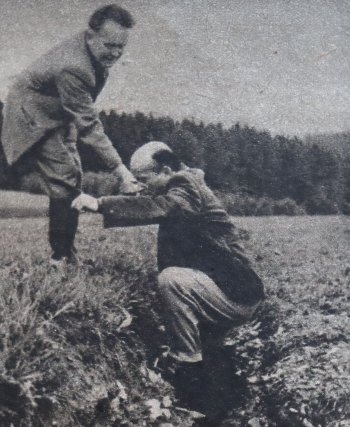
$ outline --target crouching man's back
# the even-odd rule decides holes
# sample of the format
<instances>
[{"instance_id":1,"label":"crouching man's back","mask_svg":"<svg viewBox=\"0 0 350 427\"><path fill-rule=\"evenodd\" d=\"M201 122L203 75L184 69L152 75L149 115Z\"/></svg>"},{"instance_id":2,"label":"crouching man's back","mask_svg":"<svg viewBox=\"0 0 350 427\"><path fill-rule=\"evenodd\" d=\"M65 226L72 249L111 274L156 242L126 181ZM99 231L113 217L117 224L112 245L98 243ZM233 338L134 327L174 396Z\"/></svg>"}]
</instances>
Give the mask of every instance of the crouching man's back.
<instances>
[{"instance_id":1,"label":"crouching man's back","mask_svg":"<svg viewBox=\"0 0 350 427\"><path fill-rule=\"evenodd\" d=\"M242 249L237 243L237 231L231 219L217 198L205 183L203 171L196 169L186 169L175 174L170 180L168 184L167 194L176 193L182 193L185 203L183 207L179 207L179 215L169 216L160 221L158 243L158 263L160 271L173 266L191 268L206 273L231 300L244 304L253 305L264 297L263 285L261 279L253 270L248 259L244 254Z\"/></svg>"}]
</instances>

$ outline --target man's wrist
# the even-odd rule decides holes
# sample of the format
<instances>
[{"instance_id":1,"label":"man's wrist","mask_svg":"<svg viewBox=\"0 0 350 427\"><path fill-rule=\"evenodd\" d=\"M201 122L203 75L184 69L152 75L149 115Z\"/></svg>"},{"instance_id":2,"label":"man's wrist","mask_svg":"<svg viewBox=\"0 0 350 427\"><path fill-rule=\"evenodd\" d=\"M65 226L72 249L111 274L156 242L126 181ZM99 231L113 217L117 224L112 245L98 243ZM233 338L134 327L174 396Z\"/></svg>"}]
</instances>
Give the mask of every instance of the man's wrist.
<instances>
[{"instance_id":1,"label":"man's wrist","mask_svg":"<svg viewBox=\"0 0 350 427\"><path fill-rule=\"evenodd\" d=\"M111 170L111 173L118 176L121 176L124 171L125 171L126 167L123 163L120 163Z\"/></svg>"}]
</instances>

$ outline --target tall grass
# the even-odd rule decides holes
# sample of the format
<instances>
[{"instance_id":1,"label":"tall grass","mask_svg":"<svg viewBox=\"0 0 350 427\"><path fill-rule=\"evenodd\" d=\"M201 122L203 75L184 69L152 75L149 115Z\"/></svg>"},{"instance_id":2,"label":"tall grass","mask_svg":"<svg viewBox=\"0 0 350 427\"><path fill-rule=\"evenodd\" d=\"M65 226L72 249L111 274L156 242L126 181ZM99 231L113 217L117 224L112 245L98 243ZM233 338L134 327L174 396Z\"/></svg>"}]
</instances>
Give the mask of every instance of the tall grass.
<instances>
[{"instance_id":1,"label":"tall grass","mask_svg":"<svg viewBox=\"0 0 350 427\"><path fill-rule=\"evenodd\" d=\"M139 263L136 255L133 261L139 265L133 273L128 262L120 256L115 257L114 236L90 230L95 218L83 218L87 232L91 232L89 241L83 234L79 236L88 246L88 258L82 243L81 247L85 257L85 264L81 269L68 271L64 276L50 270L46 257L48 250L43 248L46 228L39 219L18 221L10 219L3 229L3 238L19 242L22 234L26 234L25 250L19 243L2 249L1 259L3 263L0 276L0 425L6 427L15 426L32 427L53 425L64 426L144 425L155 424L149 402L160 401L160 414L165 420L170 417L179 425L190 425L191 415L178 414L171 403L173 397L172 388L147 366L147 349L142 338L137 332L135 313L148 315L147 324L157 330L159 320L154 313L154 261ZM110 254L103 257L99 249L104 246L109 246ZM167 402L167 409L161 402L165 396ZM144 331L145 335L152 335L152 331ZM149 236L154 239L154 233L151 229ZM139 234L139 229L128 232ZM17 228L11 227L16 222Z\"/></svg>"},{"instance_id":2,"label":"tall grass","mask_svg":"<svg viewBox=\"0 0 350 427\"><path fill-rule=\"evenodd\" d=\"M63 277L50 271L47 260L49 253L46 243L47 223L41 219L9 219L0 223L3 244L0 250L0 425L6 427L89 426L158 426L162 423L180 427L191 426L192 416L176 409L172 389L152 368L158 346L165 343L164 329L155 278L155 227L102 230L99 216L82 216L77 242L84 264L79 271L71 270ZM250 239L244 242L266 284L269 299L252 323L231 331L227 336L225 349L218 350L229 356L228 375L234 378L238 393L230 403L231 411L223 426L301 427L349 427L350 372L348 363L350 322L348 314L349 277L348 252L350 220L342 217L314 218L304 217L280 218L239 218L236 223L250 232Z\"/></svg>"}]
</instances>

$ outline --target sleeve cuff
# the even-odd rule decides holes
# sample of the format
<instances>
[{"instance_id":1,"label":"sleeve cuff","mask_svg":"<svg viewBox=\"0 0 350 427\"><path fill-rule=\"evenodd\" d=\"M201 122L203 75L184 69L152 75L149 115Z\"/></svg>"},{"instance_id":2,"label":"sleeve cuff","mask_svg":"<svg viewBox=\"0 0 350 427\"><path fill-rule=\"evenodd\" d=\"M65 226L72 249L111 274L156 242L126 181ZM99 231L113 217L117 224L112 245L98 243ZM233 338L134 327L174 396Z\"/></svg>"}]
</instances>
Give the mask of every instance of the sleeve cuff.
<instances>
[{"instance_id":1,"label":"sleeve cuff","mask_svg":"<svg viewBox=\"0 0 350 427\"><path fill-rule=\"evenodd\" d=\"M98 207L98 208L97 212L99 213L103 213L104 209L103 210L104 206L103 207L104 202L103 197L101 197L97 199Z\"/></svg>"}]
</instances>

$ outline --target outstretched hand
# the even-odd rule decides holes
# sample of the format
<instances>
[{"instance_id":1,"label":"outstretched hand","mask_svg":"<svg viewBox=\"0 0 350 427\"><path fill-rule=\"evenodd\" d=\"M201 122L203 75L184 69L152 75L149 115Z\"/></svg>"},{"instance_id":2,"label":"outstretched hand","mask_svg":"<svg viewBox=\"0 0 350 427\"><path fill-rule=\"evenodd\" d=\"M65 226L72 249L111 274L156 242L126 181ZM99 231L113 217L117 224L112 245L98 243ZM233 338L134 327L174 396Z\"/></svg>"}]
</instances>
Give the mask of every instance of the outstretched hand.
<instances>
[{"instance_id":1,"label":"outstretched hand","mask_svg":"<svg viewBox=\"0 0 350 427\"><path fill-rule=\"evenodd\" d=\"M137 194L141 191L141 187L136 180L134 180L130 182L122 182L120 185L119 191L121 195L139 195Z\"/></svg>"},{"instance_id":2,"label":"outstretched hand","mask_svg":"<svg viewBox=\"0 0 350 427\"><path fill-rule=\"evenodd\" d=\"M130 171L126 168L124 164L120 164L112 173L116 175L120 180L119 194L126 195L135 195L140 191L140 187L139 184L136 179Z\"/></svg>"},{"instance_id":3,"label":"outstretched hand","mask_svg":"<svg viewBox=\"0 0 350 427\"><path fill-rule=\"evenodd\" d=\"M86 194L82 193L82 194L77 197L77 198L73 200L71 207L74 208L80 212L86 210L94 212L97 212L99 206L98 201L96 198Z\"/></svg>"}]
</instances>

